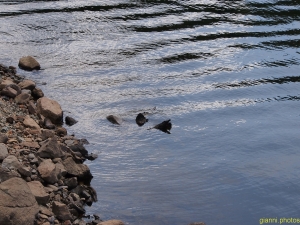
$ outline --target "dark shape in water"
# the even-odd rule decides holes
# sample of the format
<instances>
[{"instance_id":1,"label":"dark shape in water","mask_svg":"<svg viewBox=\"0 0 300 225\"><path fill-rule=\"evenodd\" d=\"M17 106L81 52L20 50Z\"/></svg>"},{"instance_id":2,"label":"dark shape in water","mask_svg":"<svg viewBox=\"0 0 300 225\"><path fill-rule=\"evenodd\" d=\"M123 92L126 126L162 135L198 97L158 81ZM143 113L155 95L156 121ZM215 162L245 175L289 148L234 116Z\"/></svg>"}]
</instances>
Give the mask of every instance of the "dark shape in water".
<instances>
[{"instance_id":1,"label":"dark shape in water","mask_svg":"<svg viewBox=\"0 0 300 225\"><path fill-rule=\"evenodd\" d=\"M158 129L166 133L171 134L170 131L172 127L171 121L170 119L168 120L161 122L163 123L158 124L152 128Z\"/></svg>"},{"instance_id":2,"label":"dark shape in water","mask_svg":"<svg viewBox=\"0 0 300 225\"><path fill-rule=\"evenodd\" d=\"M110 115L106 117L108 121L109 121L114 124L120 125L122 121L122 119L118 117L113 115Z\"/></svg>"},{"instance_id":3,"label":"dark shape in water","mask_svg":"<svg viewBox=\"0 0 300 225\"><path fill-rule=\"evenodd\" d=\"M148 119L146 119L144 115L145 114L139 113L136 118L136 122L138 126L143 126L147 121L148 123Z\"/></svg>"},{"instance_id":4,"label":"dark shape in water","mask_svg":"<svg viewBox=\"0 0 300 225\"><path fill-rule=\"evenodd\" d=\"M70 126L71 126L77 123L78 121L73 118L69 116L66 116L65 119L65 123Z\"/></svg>"}]
</instances>

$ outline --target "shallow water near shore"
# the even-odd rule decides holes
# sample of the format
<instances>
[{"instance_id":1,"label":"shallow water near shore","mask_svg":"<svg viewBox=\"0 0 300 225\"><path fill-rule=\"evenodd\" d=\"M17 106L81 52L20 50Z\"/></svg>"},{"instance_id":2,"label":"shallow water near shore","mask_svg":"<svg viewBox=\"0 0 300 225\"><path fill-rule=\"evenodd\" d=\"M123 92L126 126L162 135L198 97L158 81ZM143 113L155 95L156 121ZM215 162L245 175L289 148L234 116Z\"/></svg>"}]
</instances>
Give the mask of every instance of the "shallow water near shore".
<instances>
[{"instance_id":1,"label":"shallow water near shore","mask_svg":"<svg viewBox=\"0 0 300 225\"><path fill-rule=\"evenodd\" d=\"M261 218L298 217L298 207L300 203L299 159L300 133L299 89L300 73L300 1L192 1L131 1L127 0L105 1L75 1L0 1L0 63L17 66L19 58L25 55L33 55L42 65L42 71L27 72L18 69L18 73L36 81L46 94L60 103L66 114L80 121L68 129L69 133L89 140L88 151L100 154L97 160L87 162L94 176L92 183L98 194L98 202L86 208L88 214L99 213L102 219L118 218L129 224L167 224L180 225L202 220L208 224L259 224ZM170 118L173 126L170 134L147 129ZM139 128L135 123L135 116L141 112L148 112L149 122ZM105 119L109 114L119 115L124 121L121 126L111 124Z\"/></svg>"}]
</instances>

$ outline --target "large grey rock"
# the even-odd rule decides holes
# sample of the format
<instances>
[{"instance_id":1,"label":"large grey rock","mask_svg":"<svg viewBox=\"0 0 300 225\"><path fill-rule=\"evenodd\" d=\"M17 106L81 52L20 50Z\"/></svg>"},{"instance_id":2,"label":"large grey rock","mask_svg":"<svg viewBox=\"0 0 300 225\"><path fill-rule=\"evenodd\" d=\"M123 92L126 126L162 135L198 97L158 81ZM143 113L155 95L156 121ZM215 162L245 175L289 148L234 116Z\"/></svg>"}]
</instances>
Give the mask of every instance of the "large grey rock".
<instances>
[{"instance_id":1,"label":"large grey rock","mask_svg":"<svg viewBox=\"0 0 300 225\"><path fill-rule=\"evenodd\" d=\"M38 168L39 174L41 175L42 179L51 184L53 184L57 182L58 180L57 175L57 171L55 165L52 161L51 159L47 159L40 163L40 164Z\"/></svg>"},{"instance_id":2,"label":"large grey rock","mask_svg":"<svg viewBox=\"0 0 300 225\"><path fill-rule=\"evenodd\" d=\"M39 212L39 207L37 203L35 198L31 192L30 188L24 180L20 178L12 178L7 180L0 184L0 224L7 225L14 225L19 224L30 225L34 224L35 215Z\"/></svg>"},{"instance_id":3,"label":"large grey rock","mask_svg":"<svg viewBox=\"0 0 300 225\"><path fill-rule=\"evenodd\" d=\"M67 205L64 204L60 202L56 201L54 201L52 205L52 210L54 214L55 214L57 218L63 221L67 220L71 220L72 218L71 214L67 206Z\"/></svg>"},{"instance_id":4,"label":"large grey rock","mask_svg":"<svg viewBox=\"0 0 300 225\"><path fill-rule=\"evenodd\" d=\"M69 157L64 160L63 159L63 164L68 174L72 176L78 177L79 179L88 180L92 179L92 174L91 176L90 170L87 165L83 164L76 163L73 159L72 157Z\"/></svg>"},{"instance_id":5,"label":"large grey rock","mask_svg":"<svg viewBox=\"0 0 300 225\"><path fill-rule=\"evenodd\" d=\"M37 181L32 181L27 183L32 193L35 197L38 204L45 205L48 203L50 196L45 190L44 187L41 182Z\"/></svg>"},{"instance_id":6,"label":"large grey rock","mask_svg":"<svg viewBox=\"0 0 300 225\"><path fill-rule=\"evenodd\" d=\"M8 155L3 161L2 164L2 168L7 168L11 170L13 170L11 169L17 170L21 165L17 158L16 157L12 155Z\"/></svg>"},{"instance_id":7,"label":"large grey rock","mask_svg":"<svg viewBox=\"0 0 300 225\"><path fill-rule=\"evenodd\" d=\"M1 162L7 157L8 153L7 147L4 143L0 143L0 162Z\"/></svg>"},{"instance_id":8,"label":"large grey rock","mask_svg":"<svg viewBox=\"0 0 300 225\"><path fill-rule=\"evenodd\" d=\"M97 224L98 225L126 225L120 220L107 220L109 221L104 221Z\"/></svg>"},{"instance_id":9,"label":"large grey rock","mask_svg":"<svg viewBox=\"0 0 300 225\"><path fill-rule=\"evenodd\" d=\"M42 158L49 158L53 159L56 158L60 158L64 156L65 154L62 150L56 139L57 138L51 138L43 143L39 150L38 149L37 156L38 156Z\"/></svg>"},{"instance_id":10,"label":"large grey rock","mask_svg":"<svg viewBox=\"0 0 300 225\"><path fill-rule=\"evenodd\" d=\"M54 124L58 124L62 123L63 119L63 112L58 102L54 100L52 100L46 97L42 97L37 100L37 112L43 116L50 119Z\"/></svg>"},{"instance_id":11,"label":"large grey rock","mask_svg":"<svg viewBox=\"0 0 300 225\"><path fill-rule=\"evenodd\" d=\"M21 69L30 71L34 70L38 70L40 69L40 65L37 61L36 59L31 56L26 56L21 58L20 57L19 63L18 65Z\"/></svg>"},{"instance_id":12,"label":"large grey rock","mask_svg":"<svg viewBox=\"0 0 300 225\"><path fill-rule=\"evenodd\" d=\"M26 80L24 80L17 85L23 90L24 89L32 90L34 89L36 85L34 81L25 79Z\"/></svg>"}]
</instances>

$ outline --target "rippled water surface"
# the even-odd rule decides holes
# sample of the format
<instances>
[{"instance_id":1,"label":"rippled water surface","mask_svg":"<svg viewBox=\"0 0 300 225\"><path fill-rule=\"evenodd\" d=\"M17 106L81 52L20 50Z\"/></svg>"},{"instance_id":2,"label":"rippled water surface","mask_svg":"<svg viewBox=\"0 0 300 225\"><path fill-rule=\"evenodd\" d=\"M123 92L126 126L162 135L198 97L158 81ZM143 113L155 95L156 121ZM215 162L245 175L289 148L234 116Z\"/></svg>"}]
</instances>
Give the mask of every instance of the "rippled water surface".
<instances>
[{"instance_id":1,"label":"rippled water surface","mask_svg":"<svg viewBox=\"0 0 300 225\"><path fill-rule=\"evenodd\" d=\"M25 55L32 55L41 63L43 70L31 73L18 70L18 73L36 81L48 96L59 101L66 114L80 121L69 129L69 133L89 139L88 151L99 154L99 159L88 163L94 176L92 183L98 193L99 201L87 210L89 214L96 213L103 219L118 218L129 224L164 224L181 225L204 220L208 225L225 224L255 225L263 217L299 217L300 193L300 131L300 85L300 2L296 0L219 1L197 0L157 1L145 0L141 1L119 0L85 1L81 0L63 1L8 1L0 0L0 63L17 66L19 58ZM170 134L147 129L167 119L171 119L173 126ZM135 125L135 117L140 112L148 112L149 122L142 127ZM106 120L106 116L111 114L118 115L125 120L121 126L113 125ZM47 85L41 86L44 81Z\"/></svg>"}]
</instances>

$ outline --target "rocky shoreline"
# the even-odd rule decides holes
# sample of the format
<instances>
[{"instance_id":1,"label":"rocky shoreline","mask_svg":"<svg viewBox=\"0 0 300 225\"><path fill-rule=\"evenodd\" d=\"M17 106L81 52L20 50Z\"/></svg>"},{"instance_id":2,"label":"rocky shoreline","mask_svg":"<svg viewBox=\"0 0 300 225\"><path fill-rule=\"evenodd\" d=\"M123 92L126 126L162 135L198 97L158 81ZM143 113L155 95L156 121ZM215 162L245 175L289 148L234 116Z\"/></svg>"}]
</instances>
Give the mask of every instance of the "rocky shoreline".
<instances>
[{"instance_id":1,"label":"rocky shoreline","mask_svg":"<svg viewBox=\"0 0 300 225\"><path fill-rule=\"evenodd\" d=\"M79 139L72 135L68 135L66 130L63 126L63 112L58 102L44 96L43 91L37 87L34 81L25 79L16 73L16 67L0 65L0 224L11 225L17 224L30 225L52 225L56 224L67 225L123 225L123 221L117 220L102 221L96 214L88 222L84 220L86 205L90 205L97 200L97 193L89 184L93 177L88 166L84 164L84 160L94 160L97 156L88 153L84 145L89 143L84 139ZM69 117L65 118L66 124L72 125L77 121ZM23 67L19 65L20 68L30 70L30 67ZM37 63L30 58L30 63Z\"/></svg>"}]
</instances>

